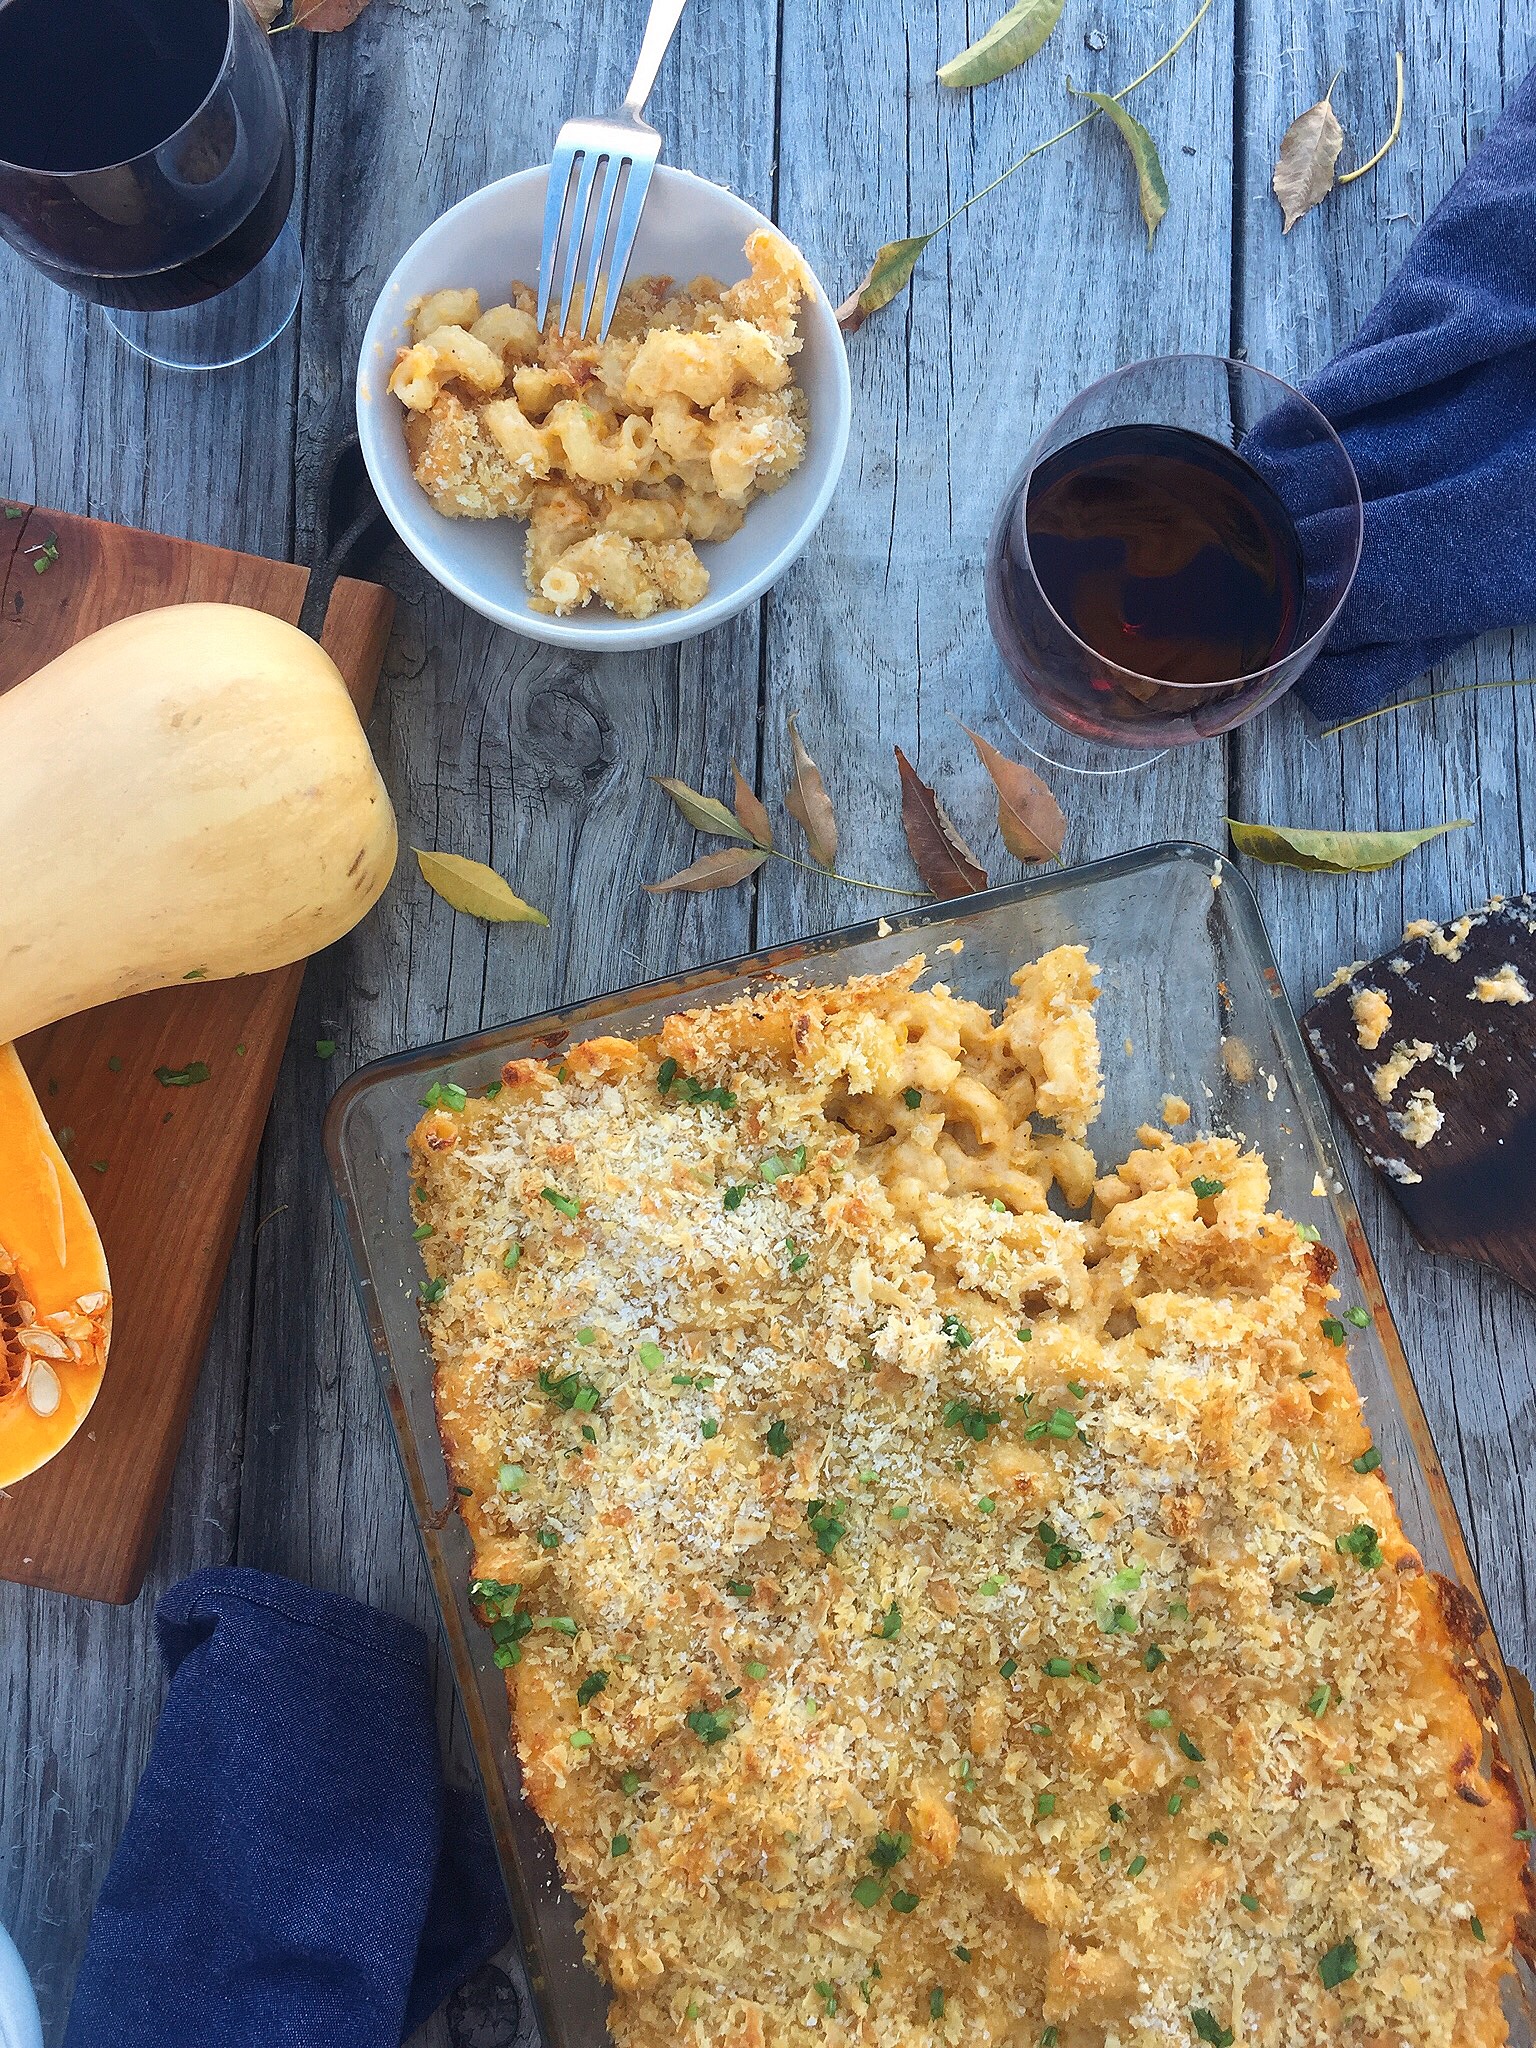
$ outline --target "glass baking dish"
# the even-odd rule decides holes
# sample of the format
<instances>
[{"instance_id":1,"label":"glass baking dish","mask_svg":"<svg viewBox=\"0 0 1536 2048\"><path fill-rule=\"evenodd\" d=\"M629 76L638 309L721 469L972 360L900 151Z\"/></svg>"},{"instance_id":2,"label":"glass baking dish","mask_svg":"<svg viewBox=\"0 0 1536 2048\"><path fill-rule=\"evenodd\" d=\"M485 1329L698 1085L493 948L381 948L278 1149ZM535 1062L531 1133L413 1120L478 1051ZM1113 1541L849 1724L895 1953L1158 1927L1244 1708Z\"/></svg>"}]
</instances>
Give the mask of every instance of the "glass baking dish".
<instances>
[{"instance_id":1,"label":"glass baking dish","mask_svg":"<svg viewBox=\"0 0 1536 2048\"><path fill-rule=\"evenodd\" d=\"M1243 1136L1268 1158L1275 1207L1316 1226L1374 1320L1351 1344L1351 1361L1406 1531L1430 1568L1458 1582L1484 1612L1458 1520L1253 897L1237 872L1206 847L1171 843L698 970L371 1064L349 1079L329 1109L324 1141L363 1310L440 1608L442 1623L547 2041L555 2048L603 2048L607 1994L584 1960L574 1904L561 1886L549 1837L520 1796L503 1679L468 1599L471 1545L456 1514L435 1423L432 1367L415 1306L423 1269L411 1234L406 1143L432 1081L480 1091L510 1057L548 1055L579 1036L652 1033L669 1012L733 996L772 975L825 983L891 968L921 949L957 994L999 1006L1014 968L1055 944L1084 943L1100 971L1099 1027L1107 1082L1105 1111L1090 1135L1101 1166L1121 1157L1170 1092L1189 1101L1197 1127ZM1485 1624L1477 1640L1488 1724L1529 1812L1536 1811L1536 1761L1498 1650ZM1522 1964L1506 1995L1515 2048L1536 2048L1536 1975Z\"/></svg>"}]
</instances>

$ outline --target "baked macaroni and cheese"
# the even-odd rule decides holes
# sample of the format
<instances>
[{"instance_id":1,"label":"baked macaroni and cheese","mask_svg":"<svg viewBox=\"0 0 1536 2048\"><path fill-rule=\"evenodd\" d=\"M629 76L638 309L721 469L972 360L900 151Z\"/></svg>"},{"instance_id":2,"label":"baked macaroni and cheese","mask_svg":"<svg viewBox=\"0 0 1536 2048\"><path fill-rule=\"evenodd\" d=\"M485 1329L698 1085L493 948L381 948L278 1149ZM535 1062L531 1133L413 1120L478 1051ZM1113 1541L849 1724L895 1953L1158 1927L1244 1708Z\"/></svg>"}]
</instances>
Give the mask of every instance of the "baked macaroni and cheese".
<instances>
[{"instance_id":1,"label":"baked macaroni and cheese","mask_svg":"<svg viewBox=\"0 0 1536 2048\"><path fill-rule=\"evenodd\" d=\"M1127 1159L1101 1175L1084 1140L1102 1099L1092 966L1066 946L1021 969L1000 1017L905 969L827 989L783 985L668 1019L654 1040L593 1039L545 1061L512 1060L483 1100L435 1089L411 1146L442 1436L476 1550L475 1598L505 1670L526 1793L551 1830L623 2048L786 2048L792 2043L1092 2048L1189 2042L1461 2048L1507 2040L1499 1995L1526 1898L1519 1809L1476 1706L1465 1616L1404 1537L1348 1368L1353 1323L1315 1234L1269 1209L1265 1162L1230 1139L1145 1130Z\"/></svg>"},{"instance_id":2,"label":"baked macaroni and cheese","mask_svg":"<svg viewBox=\"0 0 1536 2048\"><path fill-rule=\"evenodd\" d=\"M412 304L412 344L400 351L388 387L406 408L405 430L414 476L437 510L450 518L526 520L525 576L535 610L564 615L594 599L629 619L699 603L710 580L693 544L729 538L755 496L780 486L802 460L806 436L804 398L793 377L798 306L817 289L803 257L775 230L762 228L746 241L749 276L728 288L705 276L680 289L669 278L644 278L622 290L608 340L602 345L536 326L534 292L514 281L509 302L483 310L475 290L442 289Z\"/></svg>"}]
</instances>

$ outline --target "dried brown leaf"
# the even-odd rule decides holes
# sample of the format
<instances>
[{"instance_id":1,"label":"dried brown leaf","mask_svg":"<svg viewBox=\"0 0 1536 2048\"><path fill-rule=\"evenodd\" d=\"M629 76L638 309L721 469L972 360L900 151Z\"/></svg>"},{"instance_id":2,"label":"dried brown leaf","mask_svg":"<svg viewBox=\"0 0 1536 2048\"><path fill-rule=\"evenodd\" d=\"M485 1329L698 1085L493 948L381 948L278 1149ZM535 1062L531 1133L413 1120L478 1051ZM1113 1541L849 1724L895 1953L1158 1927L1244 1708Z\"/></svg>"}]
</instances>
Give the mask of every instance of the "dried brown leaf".
<instances>
[{"instance_id":1,"label":"dried brown leaf","mask_svg":"<svg viewBox=\"0 0 1536 2048\"><path fill-rule=\"evenodd\" d=\"M988 875L949 818L932 787L923 781L899 745L895 750L902 786L902 823L913 858L925 883L936 898L947 899L978 892L988 886Z\"/></svg>"},{"instance_id":2,"label":"dried brown leaf","mask_svg":"<svg viewBox=\"0 0 1536 2048\"><path fill-rule=\"evenodd\" d=\"M734 788L734 811L737 819L757 846L767 849L773 848L774 838L771 821L764 805L742 775L734 757L731 764Z\"/></svg>"},{"instance_id":3,"label":"dried brown leaf","mask_svg":"<svg viewBox=\"0 0 1536 2048\"><path fill-rule=\"evenodd\" d=\"M1323 98L1292 121L1283 138L1273 174L1272 188L1283 209L1283 234L1287 232L1334 187L1336 162L1343 144L1343 132L1331 105L1332 82Z\"/></svg>"},{"instance_id":4,"label":"dried brown leaf","mask_svg":"<svg viewBox=\"0 0 1536 2048\"><path fill-rule=\"evenodd\" d=\"M281 12L284 4L284 0L247 0L252 13L262 28L270 30Z\"/></svg>"},{"instance_id":5,"label":"dried brown leaf","mask_svg":"<svg viewBox=\"0 0 1536 2048\"><path fill-rule=\"evenodd\" d=\"M785 799L786 808L804 830L812 858L826 868L835 867L838 845L838 829L834 810L819 770L800 737L795 714L791 714L787 722L793 751L793 768L790 786Z\"/></svg>"},{"instance_id":6,"label":"dried brown leaf","mask_svg":"<svg viewBox=\"0 0 1536 2048\"><path fill-rule=\"evenodd\" d=\"M1021 861L1059 860L1066 835L1066 819L1049 787L1027 767L1008 758L973 730L964 727L998 792L998 828L1008 851Z\"/></svg>"},{"instance_id":7,"label":"dried brown leaf","mask_svg":"<svg viewBox=\"0 0 1536 2048\"><path fill-rule=\"evenodd\" d=\"M663 893L680 890L692 893L704 893L739 883L753 874L769 856L765 849L741 847L724 849L706 855L683 870L659 883L642 885L650 893Z\"/></svg>"},{"instance_id":8,"label":"dried brown leaf","mask_svg":"<svg viewBox=\"0 0 1536 2048\"><path fill-rule=\"evenodd\" d=\"M295 0L293 25L319 33L331 33L345 29L353 23L368 4L368 0Z\"/></svg>"}]
</instances>

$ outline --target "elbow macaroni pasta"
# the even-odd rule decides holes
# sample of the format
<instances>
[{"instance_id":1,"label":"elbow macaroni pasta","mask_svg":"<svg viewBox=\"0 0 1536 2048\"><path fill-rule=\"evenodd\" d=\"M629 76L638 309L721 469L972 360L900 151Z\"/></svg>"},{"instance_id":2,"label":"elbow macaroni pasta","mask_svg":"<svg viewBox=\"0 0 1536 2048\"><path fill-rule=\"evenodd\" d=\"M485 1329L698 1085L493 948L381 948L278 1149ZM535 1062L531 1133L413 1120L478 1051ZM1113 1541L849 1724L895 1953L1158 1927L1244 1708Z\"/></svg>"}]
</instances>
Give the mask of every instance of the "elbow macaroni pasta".
<instances>
[{"instance_id":1,"label":"elbow macaroni pasta","mask_svg":"<svg viewBox=\"0 0 1536 2048\"><path fill-rule=\"evenodd\" d=\"M514 282L509 302L482 311L476 291L450 287L427 295L412 308L412 341L398 355L388 387L405 409L405 432L415 478L439 512L454 518L519 518L526 521L525 575L534 608L562 615L595 600L627 618L645 618L664 606L692 606L704 597L710 581L694 545L730 537L754 498L781 485L803 458L807 430L803 395L793 380L797 307L816 287L802 258L778 232L760 228L746 242L749 276L731 288L701 277L680 291L664 278L641 279L622 292L608 342L600 346L536 329L530 289Z\"/></svg>"},{"instance_id":2,"label":"elbow macaroni pasta","mask_svg":"<svg viewBox=\"0 0 1536 2048\"><path fill-rule=\"evenodd\" d=\"M781 984L666 1020L655 1040L601 1039L507 1066L495 1097L429 1109L411 1142L442 1438L476 1552L476 1598L504 1667L526 1794L549 1826L624 2048L1167 2048L1228 2039L1258 2048L1496 2048L1508 2038L1499 1993L1527 1895L1512 1782L1484 1750L1465 1618L1406 1542L1350 1377L1329 1253L1269 1206L1266 1164L1234 1139L1143 1130L1128 1159L1101 1174L1085 1141L1103 1095L1090 962L1064 946L1019 971L1000 1017L905 969L830 989Z\"/></svg>"}]
</instances>

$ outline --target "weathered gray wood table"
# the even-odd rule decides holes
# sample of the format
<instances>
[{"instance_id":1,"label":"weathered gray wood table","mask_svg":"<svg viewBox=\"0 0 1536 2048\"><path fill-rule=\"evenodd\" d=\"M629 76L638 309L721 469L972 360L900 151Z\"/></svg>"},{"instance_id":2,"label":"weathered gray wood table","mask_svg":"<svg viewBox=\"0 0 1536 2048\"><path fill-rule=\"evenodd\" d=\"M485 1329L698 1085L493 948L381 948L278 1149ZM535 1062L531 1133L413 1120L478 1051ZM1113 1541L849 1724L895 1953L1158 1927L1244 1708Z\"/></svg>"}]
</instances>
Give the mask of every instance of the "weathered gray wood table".
<instances>
[{"instance_id":1,"label":"weathered gray wood table","mask_svg":"<svg viewBox=\"0 0 1536 2048\"><path fill-rule=\"evenodd\" d=\"M718 790L731 754L781 788L790 709L829 773L858 872L908 877L891 748L897 741L944 790L962 828L990 844L990 797L954 713L1006 746L1018 706L985 631L980 562L993 504L1036 429L1084 383L1121 362L1168 350L1237 351L1286 377L1303 377L1349 336L1536 51L1536 0L1345 11L1320 0L1235 0L1217 0L1193 38L1132 102L1161 143L1173 201L1154 250L1145 248L1124 148L1102 121L1032 163L931 248L911 294L853 339L854 439L841 491L810 554L754 614L683 648L641 657L569 658L493 630L433 586L397 548L384 561L400 610L371 733L408 841L492 859L553 916L549 931L457 922L405 864L379 911L311 971L148 1587L124 1612L0 1586L0 1920L17 1932L57 2040L90 1909L150 1744L162 1690L150 1615L167 1583L211 1561L257 1564L394 1608L434 1628L431 1599L329 1207L317 1136L326 1093L349 1067L395 1049L876 912L882 901L772 862L750 888L703 898L642 896L639 885L684 864L694 841L645 778L666 771ZM380 0L343 36L280 39L300 143L307 286L297 326L254 365L205 380L145 370L86 309L3 256L0 491L278 556L303 548L304 485L349 408L356 349L372 296L403 246L445 206L489 178L543 158L559 119L618 99L638 35L639 0L591 0L577 15L524 0ZM941 93L933 69L990 19L991 8L887 0L855 10L792 0L694 0L652 106L669 156L769 208L833 285L851 284L878 242L925 227L1074 112L1061 81L1113 90L1144 68L1184 24L1186 0L1070 0L1053 44L1023 72L966 97ZM1222 815L1381 828L1467 815L1479 822L1383 876L1337 881L1263 869L1252 876L1297 1005L1338 962L1380 950L1412 915L1443 916L1497 891L1530 887L1532 696L1499 692L1455 699L1319 743L1288 704L1241 732L1120 778L1060 778L1076 859L1173 836L1224 844ZM1354 1181L1507 1655L1530 1664L1536 1503L1524 1488L1536 1433L1536 1306L1478 1269L1421 1256L1362 1169ZM1268 174L1285 123L1344 69L1334 101L1362 156L1386 132L1395 47L1407 48L1407 116L1396 152L1283 239ZM1446 668L1438 683L1536 674L1532 636L1501 635ZM443 1727L466 1771L444 1678ZM455 2038L441 2015L418 2042Z\"/></svg>"}]
</instances>

